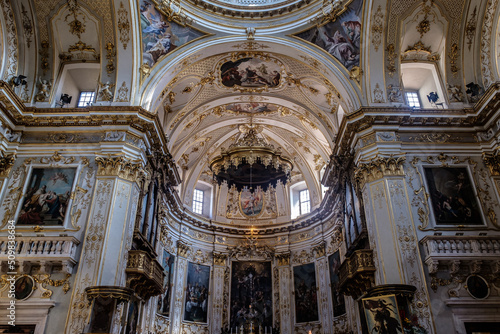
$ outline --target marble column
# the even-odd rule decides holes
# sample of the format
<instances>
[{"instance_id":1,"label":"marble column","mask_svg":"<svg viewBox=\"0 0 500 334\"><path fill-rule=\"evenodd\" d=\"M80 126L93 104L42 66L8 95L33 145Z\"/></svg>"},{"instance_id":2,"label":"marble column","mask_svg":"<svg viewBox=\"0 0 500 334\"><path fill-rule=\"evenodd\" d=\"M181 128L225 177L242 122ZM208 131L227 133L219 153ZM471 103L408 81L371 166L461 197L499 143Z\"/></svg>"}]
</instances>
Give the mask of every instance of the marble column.
<instances>
[{"instance_id":1,"label":"marble column","mask_svg":"<svg viewBox=\"0 0 500 334\"><path fill-rule=\"evenodd\" d=\"M324 334L328 334L333 332L332 325L332 321L330 320L333 316L333 310L328 306L332 304L330 303L331 295L331 289L329 288L328 273L328 261L326 255L325 243L321 242L320 244L313 247L313 251L315 255L316 259L316 269L319 287L318 296L319 315L322 326L322 330Z\"/></svg>"},{"instance_id":2,"label":"marble column","mask_svg":"<svg viewBox=\"0 0 500 334\"><path fill-rule=\"evenodd\" d=\"M292 279L291 275L290 258L290 253L282 253L276 255L277 260L278 264L279 278L280 285L279 283L280 313L280 333L292 333L292 324L291 303Z\"/></svg>"},{"instance_id":3,"label":"marble column","mask_svg":"<svg viewBox=\"0 0 500 334\"><path fill-rule=\"evenodd\" d=\"M181 328L183 304L184 299L185 285L187 271L187 267L188 263L187 258L189 250L189 246L179 240L177 243L177 255L175 273L174 287L173 296L174 300L173 309L171 312L171 327L170 325L171 330L170 333L181 333Z\"/></svg>"},{"instance_id":4,"label":"marble column","mask_svg":"<svg viewBox=\"0 0 500 334\"><path fill-rule=\"evenodd\" d=\"M98 166L97 177L89 218L77 274L75 281L66 327L66 333L81 333L85 325L90 311L85 300L85 289L89 287L110 286L125 286L125 271L128 248L130 249L131 233L135 219L138 196L138 188L135 182L141 165L122 156L110 158L97 157L96 162Z\"/></svg>"},{"instance_id":5,"label":"marble column","mask_svg":"<svg viewBox=\"0 0 500 334\"><path fill-rule=\"evenodd\" d=\"M405 157L374 158L369 164L359 164L356 170L356 177L362 190L365 206L368 232L376 269L375 280L375 285L396 284L406 284L415 286L417 290L413 302L413 310L418 316L421 323L430 333L434 333L434 327L430 309L430 300L428 295L422 261L418 251L418 240L411 210L404 168L405 164Z\"/></svg>"},{"instance_id":6,"label":"marble column","mask_svg":"<svg viewBox=\"0 0 500 334\"><path fill-rule=\"evenodd\" d=\"M213 273L212 304L211 329L211 333L220 333L223 326L223 311L225 307L229 309L229 305L224 305L224 293L225 275L227 258L226 254L214 252L213 257L214 262L213 265Z\"/></svg>"}]
</instances>

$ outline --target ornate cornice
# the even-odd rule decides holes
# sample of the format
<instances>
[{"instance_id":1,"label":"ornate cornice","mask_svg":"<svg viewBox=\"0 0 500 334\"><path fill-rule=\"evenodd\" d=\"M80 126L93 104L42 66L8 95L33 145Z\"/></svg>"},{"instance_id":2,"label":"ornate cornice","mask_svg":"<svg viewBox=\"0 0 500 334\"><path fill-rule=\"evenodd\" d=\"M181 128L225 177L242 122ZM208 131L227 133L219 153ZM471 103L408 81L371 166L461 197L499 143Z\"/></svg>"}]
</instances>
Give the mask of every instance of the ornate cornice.
<instances>
[{"instance_id":1,"label":"ornate cornice","mask_svg":"<svg viewBox=\"0 0 500 334\"><path fill-rule=\"evenodd\" d=\"M142 166L139 160L131 160L121 156L117 157L96 157L95 160L98 166L97 176L117 176L124 179L135 182L137 179Z\"/></svg>"},{"instance_id":2,"label":"ornate cornice","mask_svg":"<svg viewBox=\"0 0 500 334\"><path fill-rule=\"evenodd\" d=\"M373 160L367 163L359 163L355 170L355 179L359 182L361 189L367 183L369 183L387 176L405 176L403 166L406 159L405 157L381 157Z\"/></svg>"}]
</instances>

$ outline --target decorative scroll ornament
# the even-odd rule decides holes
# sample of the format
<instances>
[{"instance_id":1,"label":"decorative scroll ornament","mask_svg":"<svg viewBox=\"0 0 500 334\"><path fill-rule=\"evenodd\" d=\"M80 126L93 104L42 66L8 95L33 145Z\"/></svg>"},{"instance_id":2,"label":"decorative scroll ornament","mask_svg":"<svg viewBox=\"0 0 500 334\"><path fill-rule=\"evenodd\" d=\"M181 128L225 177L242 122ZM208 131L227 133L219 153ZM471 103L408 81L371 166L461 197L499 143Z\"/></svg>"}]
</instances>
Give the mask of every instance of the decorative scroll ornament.
<instances>
[{"instance_id":1,"label":"decorative scroll ornament","mask_svg":"<svg viewBox=\"0 0 500 334\"><path fill-rule=\"evenodd\" d=\"M130 40L130 23L128 17L128 13L126 9L124 7L123 2L120 2L120 8L118 11L118 22L117 24L120 35L120 40L122 43L124 49L126 49L127 45Z\"/></svg>"},{"instance_id":2,"label":"decorative scroll ornament","mask_svg":"<svg viewBox=\"0 0 500 334\"><path fill-rule=\"evenodd\" d=\"M485 164L489 169L492 176L499 176L500 174L500 153L499 155L497 151L494 155L490 154L483 153L483 160Z\"/></svg>"},{"instance_id":3,"label":"decorative scroll ornament","mask_svg":"<svg viewBox=\"0 0 500 334\"><path fill-rule=\"evenodd\" d=\"M16 158L14 154L8 155L4 155L4 153L0 151L0 177L7 177L9 174L14 163Z\"/></svg>"}]
</instances>

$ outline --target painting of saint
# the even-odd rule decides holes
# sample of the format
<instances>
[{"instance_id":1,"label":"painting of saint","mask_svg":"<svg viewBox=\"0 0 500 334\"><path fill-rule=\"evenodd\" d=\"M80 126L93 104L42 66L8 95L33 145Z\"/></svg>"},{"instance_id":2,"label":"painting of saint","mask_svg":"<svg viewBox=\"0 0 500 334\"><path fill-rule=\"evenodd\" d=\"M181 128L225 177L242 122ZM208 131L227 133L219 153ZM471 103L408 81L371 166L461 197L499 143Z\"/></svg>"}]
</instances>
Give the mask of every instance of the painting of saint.
<instances>
[{"instance_id":1,"label":"painting of saint","mask_svg":"<svg viewBox=\"0 0 500 334\"><path fill-rule=\"evenodd\" d=\"M403 333L403 329L398 309L395 295L387 295L378 297L361 299L362 301L369 333L379 333L396 334Z\"/></svg>"},{"instance_id":2,"label":"painting of saint","mask_svg":"<svg viewBox=\"0 0 500 334\"><path fill-rule=\"evenodd\" d=\"M240 194L240 209L242 213L246 216L251 217L255 217L260 215L264 206L264 192L259 187L252 192L248 189L244 189Z\"/></svg>"},{"instance_id":3,"label":"painting of saint","mask_svg":"<svg viewBox=\"0 0 500 334\"><path fill-rule=\"evenodd\" d=\"M172 290L174 276L173 275L174 266L175 260L175 256L170 254L165 249L163 252L162 266L164 270L164 275L165 273L163 287L164 292L159 296L158 303L158 313L159 313L169 318L170 310L170 305Z\"/></svg>"},{"instance_id":4,"label":"painting of saint","mask_svg":"<svg viewBox=\"0 0 500 334\"><path fill-rule=\"evenodd\" d=\"M245 261L233 261L231 275L231 296L230 319L230 327L236 331L236 328L249 328L249 326L258 324L264 328L272 326L272 285L271 262Z\"/></svg>"},{"instance_id":5,"label":"painting of saint","mask_svg":"<svg viewBox=\"0 0 500 334\"><path fill-rule=\"evenodd\" d=\"M310 322L319 320L318 309L316 280L314 263L311 263L293 267L295 303L296 323Z\"/></svg>"},{"instance_id":6,"label":"painting of saint","mask_svg":"<svg viewBox=\"0 0 500 334\"><path fill-rule=\"evenodd\" d=\"M15 291L14 292L15 299L20 300L24 300L30 297L33 291L34 285L34 281L32 277L30 276L24 275L18 278L17 278L14 284Z\"/></svg>"},{"instance_id":7,"label":"painting of saint","mask_svg":"<svg viewBox=\"0 0 500 334\"><path fill-rule=\"evenodd\" d=\"M330 255L328 259L329 263L330 281L331 285L333 305L333 309L334 317L336 317L346 313L345 302L344 295L340 292L339 269L341 264L340 259L340 254L338 250L334 254Z\"/></svg>"},{"instance_id":8,"label":"painting of saint","mask_svg":"<svg viewBox=\"0 0 500 334\"><path fill-rule=\"evenodd\" d=\"M354 0L347 6L347 10L340 14L336 20L319 27L315 27L304 32L297 34L296 36L317 45L325 50L339 61L345 67L350 70L355 66L359 66L361 29L361 21L360 16L362 12L363 0Z\"/></svg>"},{"instance_id":9,"label":"painting of saint","mask_svg":"<svg viewBox=\"0 0 500 334\"><path fill-rule=\"evenodd\" d=\"M427 183L436 222L437 225L480 225L482 222L479 206L468 172L466 168L462 168L441 167L439 168L425 168L424 172Z\"/></svg>"},{"instance_id":10,"label":"painting of saint","mask_svg":"<svg viewBox=\"0 0 500 334\"><path fill-rule=\"evenodd\" d=\"M225 106L226 110L237 113L253 113L251 114L260 113L273 112L278 110L278 106L274 104L263 103L255 102L250 102L246 103L234 103Z\"/></svg>"},{"instance_id":11,"label":"painting of saint","mask_svg":"<svg viewBox=\"0 0 500 334\"><path fill-rule=\"evenodd\" d=\"M207 323L209 289L210 271L210 267L189 262L187 272L187 283L185 295L185 300L184 321Z\"/></svg>"},{"instance_id":12,"label":"painting of saint","mask_svg":"<svg viewBox=\"0 0 500 334\"><path fill-rule=\"evenodd\" d=\"M234 62L230 61L225 63L221 66L221 76L222 84L227 87L239 86L244 87L261 87L266 86L271 87L275 87L279 85L281 81L281 68L277 63L270 61L266 61L255 58L243 58Z\"/></svg>"},{"instance_id":13,"label":"painting of saint","mask_svg":"<svg viewBox=\"0 0 500 334\"><path fill-rule=\"evenodd\" d=\"M17 225L63 225L75 180L76 168L33 168L21 205L21 210L17 220Z\"/></svg>"},{"instance_id":14,"label":"painting of saint","mask_svg":"<svg viewBox=\"0 0 500 334\"><path fill-rule=\"evenodd\" d=\"M202 33L190 27L184 27L172 21L168 21L164 14L158 11L152 0L140 0L140 19L142 38L143 62L152 67L160 58L181 45L202 36Z\"/></svg>"}]
</instances>

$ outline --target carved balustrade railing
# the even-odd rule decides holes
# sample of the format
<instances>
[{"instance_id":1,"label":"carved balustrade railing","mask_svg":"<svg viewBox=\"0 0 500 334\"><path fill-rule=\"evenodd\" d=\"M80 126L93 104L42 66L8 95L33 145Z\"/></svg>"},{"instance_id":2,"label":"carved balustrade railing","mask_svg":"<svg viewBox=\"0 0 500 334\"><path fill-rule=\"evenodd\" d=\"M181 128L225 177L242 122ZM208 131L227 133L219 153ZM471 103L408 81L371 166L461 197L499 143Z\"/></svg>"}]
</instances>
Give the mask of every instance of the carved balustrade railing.
<instances>
[{"instance_id":1,"label":"carved balustrade railing","mask_svg":"<svg viewBox=\"0 0 500 334\"><path fill-rule=\"evenodd\" d=\"M472 275L480 275L488 280L497 280L500 276L500 236L433 236L425 236L420 242L422 244L424 253L424 261L427 266L429 274L431 277L431 288L435 291L441 286L445 286L455 282L464 282L467 276Z\"/></svg>"},{"instance_id":2,"label":"carved balustrade railing","mask_svg":"<svg viewBox=\"0 0 500 334\"><path fill-rule=\"evenodd\" d=\"M140 250L130 250L128 253L128 258L126 270L128 287L132 288L138 295L146 299L150 297L163 293L163 275L164 277L163 269L158 261L152 258L148 252Z\"/></svg>"},{"instance_id":3,"label":"carved balustrade railing","mask_svg":"<svg viewBox=\"0 0 500 334\"><path fill-rule=\"evenodd\" d=\"M376 270L373 259L373 251L370 249L361 249L353 252L350 257L345 259L339 269L339 279L340 289L347 295L357 298L374 285L374 273Z\"/></svg>"},{"instance_id":4,"label":"carved balustrade railing","mask_svg":"<svg viewBox=\"0 0 500 334\"><path fill-rule=\"evenodd\" d=\"M63 271L71 274L75 265L77 262L76 253L79 240L72 236L36 237L26 237L16 236L14 243L10 243L7 237L0 237L0 262L2 266L7 265L9 252L9 245L15 247L11 250L14 251L15 261L21 272L27 272L33 266L40 266L40 272L48 273L50 267L57 267L61 266Z\"/></svg>"}]
</instances>

